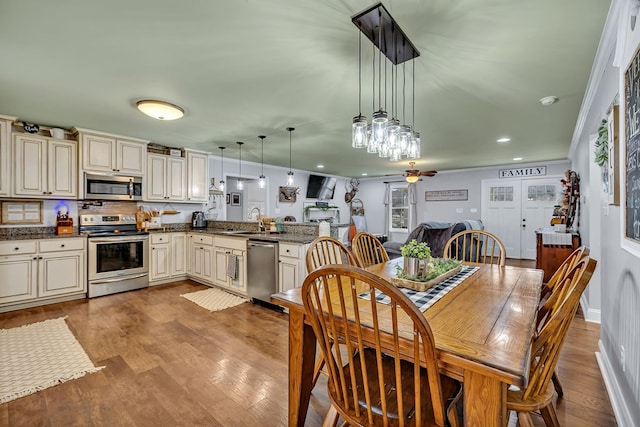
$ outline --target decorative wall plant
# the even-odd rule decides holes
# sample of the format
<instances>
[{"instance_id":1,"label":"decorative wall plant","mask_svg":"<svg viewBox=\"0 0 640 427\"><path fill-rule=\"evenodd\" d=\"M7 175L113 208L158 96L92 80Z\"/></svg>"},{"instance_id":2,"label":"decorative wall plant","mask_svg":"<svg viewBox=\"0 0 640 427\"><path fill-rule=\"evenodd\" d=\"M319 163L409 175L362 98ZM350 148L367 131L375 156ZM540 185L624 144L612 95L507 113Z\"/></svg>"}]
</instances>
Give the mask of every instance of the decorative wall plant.
<instances>
[{"instance_id":1,"label":"decorative wall plant","mask_svg":"<svg viewBox=\"0 0 640 427\"><path fill-rule=\"evenodd\" d=\"M608 135L607 120L603 119L598 129L598 135L597 139L595 143L595 163L602 167L606 167L608 160Z\"/></svg>"}]
</instances>

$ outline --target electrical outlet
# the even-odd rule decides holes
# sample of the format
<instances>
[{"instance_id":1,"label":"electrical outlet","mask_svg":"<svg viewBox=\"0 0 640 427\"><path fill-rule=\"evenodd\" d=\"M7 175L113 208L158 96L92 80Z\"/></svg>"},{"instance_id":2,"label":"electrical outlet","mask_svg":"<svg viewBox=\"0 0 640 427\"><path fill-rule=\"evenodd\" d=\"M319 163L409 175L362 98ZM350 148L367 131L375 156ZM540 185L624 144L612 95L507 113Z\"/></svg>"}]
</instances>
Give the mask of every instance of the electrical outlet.
<instances>
[{"instance_id":1,"label":"electrical outlet","mask_svg":"<svg viewBox=\"0 0 640 427\"><path fill-rule=\"evenodd\" d=\"M276 208L275 211L276 214L280 214L280 209L278 208Z\"/></svg>"},{"instance_id":2,"label":"electrical outlet","mask_svg":"<svg viewBox=\"0 0 640 427\"><path fill-rule=\"evenodd\" d=\"M625 353L625 349L623 345L621 345L620 348L620 364L621 362L623 372L625 372Z\"/></svg>"}]
</instances>

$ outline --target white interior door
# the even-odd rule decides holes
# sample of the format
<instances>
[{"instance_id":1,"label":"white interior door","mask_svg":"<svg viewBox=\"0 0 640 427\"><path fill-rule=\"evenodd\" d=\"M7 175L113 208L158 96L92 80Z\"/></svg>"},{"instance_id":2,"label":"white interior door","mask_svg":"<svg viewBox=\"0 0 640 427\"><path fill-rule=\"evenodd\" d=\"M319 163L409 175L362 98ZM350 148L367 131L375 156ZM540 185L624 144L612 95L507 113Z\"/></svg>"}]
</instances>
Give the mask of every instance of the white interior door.
<instances>
[{"instance_id":1,"label":"white interior door","mask_svg":"<svg viewBox=\"0 0 640 427\"><path fill-rule=\"evenodd\" d=\"M483 180L482 185L482 190L481 215L485 230L494 234L500 239L505 246L507 257L512 258L520 258L520 241L521 235L519 231L521 215L521 180Z\"/></svg>"},{"instance_id":2,"label":"white interior door","mask_svg":"<svg viewBox=\"0 0 640 427\"><path fill-rule=\"evenodd\" d=\"M536 249L535 230L549 225L553 210L560 196L560 177L546 177L544 178L517 180L482 180L482 219L486 230L496 235L502 241L505 247L508 258L536 259Z\"/></svg>"}]
</instances>

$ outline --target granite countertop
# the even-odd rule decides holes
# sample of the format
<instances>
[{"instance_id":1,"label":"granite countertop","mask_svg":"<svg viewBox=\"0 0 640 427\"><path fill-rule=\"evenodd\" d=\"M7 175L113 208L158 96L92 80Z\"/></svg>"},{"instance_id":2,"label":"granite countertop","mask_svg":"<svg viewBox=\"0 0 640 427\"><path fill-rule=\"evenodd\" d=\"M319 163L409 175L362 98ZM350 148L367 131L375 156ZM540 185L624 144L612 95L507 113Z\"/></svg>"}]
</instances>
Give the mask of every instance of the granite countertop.
<instances>
[{"instance_id":1,"label":"granite countertop","mask_svg":"<svg viewBox=\"0 0 640 427\"><path fill-rule=\"evenodd\" d=\"M168 227L161 229L148 229L151 234L159 233L182 232L193 233L197 233L220 236L242 238L246 239L271 241L278 242L283 242L300 243L304 244L312 242L317 237L316 235L297 233L276 233L260 232L253 230L232 230L235 232L229 233L230 230L225 230L208 228L198 229L187 228L183 229L174 229L170 227Z\"/></svg>"},{"instance_id":2,"label":"granite countertop","mask_svg":"<svg viewBox=\"0 0 640 427\"><path fill-rule=\"evenodd\" d=\"M78 229L74 228L73 233L66 235L59 235L55 234L55 227L41 227L33 228L23 227L25 228L9 228L0 230L0 241L32 240L63 238L86 238L86 235L80 235Z\"/></svg>"}]
</instances>

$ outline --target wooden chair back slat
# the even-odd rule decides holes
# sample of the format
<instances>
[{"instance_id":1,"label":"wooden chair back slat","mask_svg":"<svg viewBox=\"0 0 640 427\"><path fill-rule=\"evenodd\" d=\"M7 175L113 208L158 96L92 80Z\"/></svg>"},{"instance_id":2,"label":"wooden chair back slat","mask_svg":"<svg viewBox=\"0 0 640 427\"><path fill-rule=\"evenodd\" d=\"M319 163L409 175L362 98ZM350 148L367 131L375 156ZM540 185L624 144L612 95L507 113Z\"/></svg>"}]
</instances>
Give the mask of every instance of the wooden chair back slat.
<instances>
[{"instance_id":1,"label":"wooden chair back slat","mask_svg":"<svg viewBox=\"0 0 640 427\"><path fill-rule=\"evenodd\" d=\"M389 257L382 244L374 235L366 232L358 232L354 237L352 241L352 252L356 259L363 268L372 265L384 262L389 261Z\"/></svg>"},{"instance_id":2,"label":"wooden chair back slat","mask_svg":"<svg viewBox=\"0 0 640 427\"><path fill-rule=\"evenodd\" d=\"M503 244L498 237L484 230L479 230L472 229L461 231L450 238L447 242L444 249L444 258L450 258L457 259L469 264L496 264L504 267L506 260L506 250Z\"/></svg>"},{"instance_id":3,"label":"wooden chair back slat","mask_svg":"<svg viewBox=\"0 0 640 427\"><path fill-rule=\"evenodd\" d=\"M351 425L388 425L409 426L446 425L447 405L438 368L433 334L424 316L410 300L389 282L364 270L348 265L330 265L313 270L305 279L302 289L302 297L306 313L314 330L329 372L328 387L332 404L340 415ZM392 300L389 305L375 302L376 290L385 294ZM420 363L410 363L406 360L422 361ZM428 406L422 403L428 399ZM369 299L361 298L368 294Z\"/></svg>"},{"instance_id":4,"label":"wooden chair back slat","mask_svg":"<svg viewBox=\"0 0 640 427\"><path fill-rule=\"evenodd\" d=\"M352 253L343 243L336 239L328 236L322 236L315 239L310 245L306 253L306 261L307 271L310 272L322 266L338 264L346 264L360 266L360 265Z\"/></svg>"},{"instance_id":5,"label":"wooden chair back slat","mask_svg":"<svg viewBox=\"0 0 640 427\"><path fill-rule=\"evenodd\" d=\"M555 286L574 265L584 256L588 256L590 252L589 248L584 246L580 246L569 255L556 270L547 283L543 284L540 299L542 300L550 295Z\"/></svg>"}]
</instances>

